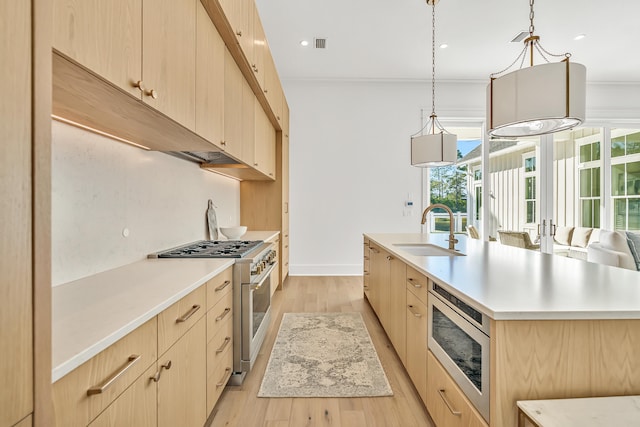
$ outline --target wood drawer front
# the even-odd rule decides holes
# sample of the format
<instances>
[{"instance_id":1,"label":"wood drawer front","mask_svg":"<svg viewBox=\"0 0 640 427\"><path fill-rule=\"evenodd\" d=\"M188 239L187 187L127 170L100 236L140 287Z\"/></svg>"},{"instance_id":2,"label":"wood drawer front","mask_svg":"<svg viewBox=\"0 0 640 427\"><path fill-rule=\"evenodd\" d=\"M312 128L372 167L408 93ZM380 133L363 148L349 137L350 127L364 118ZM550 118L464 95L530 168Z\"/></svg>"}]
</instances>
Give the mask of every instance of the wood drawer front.
<instances>
[{"instance_id":1,"label":"wood drawer front","mask_svg":"<svg viewBox=\"0 0 640 427\"><path fill-rule=\"evenodd\" d=\"M90 424L90 427L135 426L138 427L157 427L157 392L156 383L149 379L155 374L157 367L155 363L141 376L121 395L103 412Z\"/></svg>"},{"instance_id":2,"label":"wood drawer front","mask_svg":"<svg viewBox=\"0 0 640 427\"><path fill-rule=\"evenodd\" d=\"M208 281L206 285L207 299L207 311L214 307L217 303L229 293L231 293L233 286L233 267L231 266Z\"/></svg>"},{"instance_id":3,"label":"wood drawer front","mask_svg":"<svg viewBox=\"0 0 640 427\"><path fill-rule=\"evenodd\" d=\"M53 396L56 424L60 426L85 426L96 417L157 360L157 319L153 318L53 384ZM101 393L88 396L88 390L94 387L102 385L121 371L122 373ZM131 360L136 356L141 356L136 360Z\"/></svg>"},{"instance_id":4,"label":"wood drawer front","mask_svg":"<svg viewBox=\"0 0 640 427\"><path fill-rule=\"evenodd\" d=\"M488 425L464 395L432 353L429 351L427 357L427 408L437 427L488 427ZM454 415L454 411L460 413Z\"/></svg>"},{"instance_id":5,"label":"wood drawer front","mask_svg":"<svg viewBox=\"0 0 640 427\"><path fill-rule=\"evenodd\" d=\"M233 317L233 292L228 292L222 300L217 303L212 309L207 312L207 343L224 328L228 324Z\"/></svg>"},{"instance_id":6,"label":"wood drawer front","mask_svg":"<svg viewBox=\"0 0 640 427\"><path fill-rule=\"evenodd\" d=\"M158 354L162 354L168 349L202 317L205 313L206 293L206 285L200 287L166 309L158 315Z\"/></svg>"},{"instance_id":7,"label":"wood drawer front","mask_svg":"<svg viewBox=\"0 0 640 427\"><path fill-rule=\"evenodd\" d=\"M425 304L427 304L428 286L428 281L427 277L417 271L413 268L407 265L407 289L415 295Z\"/></svg>"},{"instance_id":8,"label":"wood drawer front","mask_svg":"<svg viewBox=\"0 0 640 427\"><path fill-rule=\"evenodd\" d=\"M223 391L231 375L233 366L233 358L232 343L229 343L221 353L215 353L221 346L217 337L208 344L207 351L207 413L211 412L216 403ZM224 340L224 334L219 335Z\"/></svg>"},{"instance_id":9,"label":"wood drawer front","mask_svg":"<svg viewBox=\"0 0 640 427\"><path fill-rule=\"evenodd\" d=\"M420 301L412 292L406 292L406 345L405 366L412 381L422 400L426 403L427 359L427 306Z\"/></svg>"}]
</instances>

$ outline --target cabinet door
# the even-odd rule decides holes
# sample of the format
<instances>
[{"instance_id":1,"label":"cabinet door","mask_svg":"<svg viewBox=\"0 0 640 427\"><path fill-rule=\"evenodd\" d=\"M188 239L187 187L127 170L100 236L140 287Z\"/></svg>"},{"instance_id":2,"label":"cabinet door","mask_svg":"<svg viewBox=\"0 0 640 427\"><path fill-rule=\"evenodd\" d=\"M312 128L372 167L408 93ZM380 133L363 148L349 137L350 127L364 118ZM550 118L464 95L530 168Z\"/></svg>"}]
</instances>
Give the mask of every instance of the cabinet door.
<instances>
[{"instance_id":1,"label":"cabinet door","mask_svg":"<svg viewBox=\"0 0 640 427\"><path fill-rule=\"evenodd\" d=\"M406 369L423 401L426 405L427 356L427 307L411 292L406 292L407 303L406 316Z\"/></svg>"},{"instance_id":2,"label":"cabinet door","mask_svg":"<svg viewBox=\"0 0 640 427\"><path fill-rule=\"evenodd\" d=\"M224 92L224 141L221 146L223 150L236 158L240 158L242 140L243 112L243 84L244 78L239 69L229 50L225 48L225 53Z\"/></svg>"},{"instance_id":3,"label":"cabinet door","mask_svg":"<svg viewBox=\"0 0 640 427\"><path fill-rule=\"evenodd\" d=\"M53 0L53 47L57 50L139 99L142 92L133 84L142 79L142 0Z\"/></svg>"},{"instance_id":4,"label":"cabinet door","mask_svg":"<svg viewBox=\"0 0 640 427\"><path fill-rule=\"evenodd\" d=\"M32 199L31 150L32 145L31 118L31 2L19 1L2 1L0 6L0 56L2 63L0 67L0 176L0 192L4 201L0 208L0 281L1 285L0 314L0 347L4 350L0 367L0 426L13 425L33 411L32 282Z\"/></svg>"},{"instance_id":5,"label":"cabinet door","mask_svg":"<svg viewBox=\"0 0 640 427\"><path fill-rule=\"evenodd\" d=\"M389 323L387 333L396 351L402 362L406 365L406 295L407 291L406 289L407 267L405 263L395 258L390 261L389 307Z\"/></svg>"},{"instance_id":6,"label":"cabinet door","mask_svg":"<svg viewBox=\"0 0 640 427\"><path fill-rule=\"evenodd\" d=\"M241 81L242 91L242 117L241 134L240 157L244 162L251 166L255 159L255 104L257 101L253 91L248 83L243 77Z\"/></svg>"},{"instance_id":7,"label":"cabinet door","mask_svg":"<svg viewBox=\"0 0 640 427\"><path fill-rule=\"evenodd\" d=\"M158 389L158 427L190 426L203 426L207 418L206 409L206 318L203 317L181 338L164 354L158 360L159 369L161 373L157 383Z\"/></svg>"},{"instance_id":8,"label":"cabinet door","mask_svg":"<svg viewBox=\"0 0 640 427\"><path fill-rule=\"evenodd\" d=\"M157 427L157 399L156 384L150 379L157 370L155 363L141 376L103 412L88 426L93 427L132 426L141 427Z\"/></svg>"},{"instance_id":9,"label":"cabinet door","mask_svg":"<svg viewBox=\"0 0 640 427\"><path fill-rule=\"evenodd\" d=\"M196 28L196 0L144 0L143 29L143 80L145 88L143 98L145 102L190 130L195 130L195 100Z\"/></svg>"},{"instance_id":10,"label":"cabinet door","mask_svg":"<svg viewBox=\"0 0 640 427\"><path fill-rule=\"evenodd\" d=\"M197 9L196 85L196 115L195 130L198 135L219 146L224 139L224 74L225 46L223 41L202 4L198 0Z\"/></svg>"},{"instance_id":11,"label":"cabinet door","mask_svg":"<svg viewBox=\"0 0 640 427\"><path fill-rule=\"evenodd\" d=\"M390 277L389 262L391 260L386 258L391 256L379 247L373 243L370 243L370 266L371 270L370 279L370 293L372 306L384 328L387 329L388 323L389 301L389 281Z\"/></svg>"},{"instance_id":12,"label":"cabinet door","mask_svg":"<svg viewBox=\"0 0 640 427\"><path fill-rule=\"evenodd\" d=\"M256 100L255 105L255 155L254 166L259 170L270 177L275 179L275 141L276 135L275 130L263 109L261 105Z\"/></svg>"},{"instance_id":13,"label":"cabinet door","mask_svg":"<svg viewBox=\"0 0 640 427\"><path fill-rule=\"evenodd\" d=\"M253 58L251 64L254 73L261 89L265 89L265 81L264 77L265 73L264 66L264 62L265 52L267 48L266 37L264 31L257 9L254 6L254 22L253 20L254 35Z\"/></svg>"},{"instance_id":14,"label":"cabinet door","mask_svg":"<svg viewBox=\"0 0 640 427\"><path fill-rule=\"evenodd\" d=\"M264 92L270 106L279 123L282 124L282 102L283 92L273 59L269 50L267 49L264 56L265 82Z\"/></svg>"}]
</instances>

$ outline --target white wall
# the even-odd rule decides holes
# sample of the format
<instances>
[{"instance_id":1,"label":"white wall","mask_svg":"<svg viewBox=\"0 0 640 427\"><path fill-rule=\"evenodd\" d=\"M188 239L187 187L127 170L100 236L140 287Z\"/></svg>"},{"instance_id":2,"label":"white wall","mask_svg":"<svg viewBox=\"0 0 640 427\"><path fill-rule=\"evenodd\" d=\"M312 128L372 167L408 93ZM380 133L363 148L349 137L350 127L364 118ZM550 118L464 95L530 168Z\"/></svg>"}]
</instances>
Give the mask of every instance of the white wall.
<instances>
[{"instance_id":1,"label":"white wall","mask_svg":"<svg viewBox=\"0 0 640 427\"><path fill-rule=\"evenodd\" d=\"M55 121L52 125L52 282L54 286L145 258L147 254L193 241L207 238L206 218L207 200L212 199L217 204L218 225L237 225L239 221L239 182L201 169L195 164L162 153L147 151ZM129 230L129 237L122 236L125 228Z\"/></svg>"},{"instance_id":2,"label":"white wall","mask_svg":"<svg viewBox=\"0 0 640 427\"><path fill-rule=\"evenodd\" d=\"M290 148L291 152L291 179L290 270L292 275L333 275L362 274L362 232L420 232L421 200L421 169L410 166L410 136L420 129L420 107L426 107L430 113L430 85L422 82L363 82L285 81L284 85L291 112ZM449 116L480 116L484 108L484 99L475 103L465 102L467 92L483 93L484 88L477 85L451 85L450 92L458 94L456 104L443 100L443 111L448 111ZM412 193L414 205L410 216L404 216L408 193Z\"/></svg>"},{"instance_id":3,"label":"white wall","mask_svg":"<svg viewBox=\"0 0 640 427\"><path fill-rule=\"evenodd\" d=\"M431 109L430 82L284 80L283 84L291 112L290 126L291 160L291 242L290 268L292 275L323 274L329 275L362 274L362 232L420 232L421 171L410 166L409 136L420 129L420 108ZM587 96L587 117L595 122L614 119L624 122L640 120L640 86L614 83L589 84ZM438 117L446 124L446 119L476 121L484 119L486 82L438 82L436 97ZM409 191L413 194L415 206L412 216L403 216L403 205Z\"/></svg>"}]
</instances>

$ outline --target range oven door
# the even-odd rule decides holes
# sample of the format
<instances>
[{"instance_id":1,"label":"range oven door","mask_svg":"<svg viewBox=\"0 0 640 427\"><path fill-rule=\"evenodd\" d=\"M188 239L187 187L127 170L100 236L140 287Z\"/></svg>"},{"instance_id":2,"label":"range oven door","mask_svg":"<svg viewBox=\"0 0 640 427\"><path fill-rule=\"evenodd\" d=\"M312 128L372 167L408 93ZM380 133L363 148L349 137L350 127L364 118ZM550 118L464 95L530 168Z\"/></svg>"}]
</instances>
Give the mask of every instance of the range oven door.
<instances>
[{"instance_id":1,"label":"range oven door","mask_svg":"<svg viewBox=\"0 0 640 427\"><path fill-rule=\"evenodd\" d=\"M242 343L241 348L241 372L249 372L254 363L266 334L270 321L270 299L271 295L270 290L270 276L274 265L271 265L258 277L256 282L243 284L241 286L241 339Z\"/></svg>"},{"instance_id":2,"label":"range oven door","mask_svg":"<svg viewBox=\"0 0 640 427\"><path fill-rule=\"evenodd\" d=\"M428 327L428 347L484 418L489 422L489 401L490 375L489 368L490 338L454 309L431 291L429 295L428 314L429 318Z\"/></svg>"}]
</instances>

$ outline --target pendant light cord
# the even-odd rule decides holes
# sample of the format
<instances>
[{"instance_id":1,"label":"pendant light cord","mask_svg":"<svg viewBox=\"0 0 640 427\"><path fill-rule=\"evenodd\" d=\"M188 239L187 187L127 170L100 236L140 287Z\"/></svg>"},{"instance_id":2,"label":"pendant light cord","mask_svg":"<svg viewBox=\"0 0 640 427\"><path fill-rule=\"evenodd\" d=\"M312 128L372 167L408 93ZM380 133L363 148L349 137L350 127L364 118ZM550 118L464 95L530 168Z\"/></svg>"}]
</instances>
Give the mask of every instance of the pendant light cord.
<instances>
[{"instance_id":1,"label":"pendant light cord","mask_svg":"<svg viewBox=\"0 0 640 427\"><path fill-rule=\"evenodd\" d=\"M435 5L436 1L432 0L432 59L432 118L436 118L435 105Z\"/></svg>"}]
</instances>

